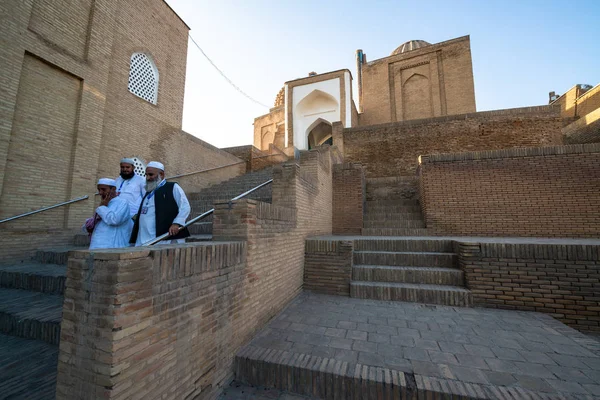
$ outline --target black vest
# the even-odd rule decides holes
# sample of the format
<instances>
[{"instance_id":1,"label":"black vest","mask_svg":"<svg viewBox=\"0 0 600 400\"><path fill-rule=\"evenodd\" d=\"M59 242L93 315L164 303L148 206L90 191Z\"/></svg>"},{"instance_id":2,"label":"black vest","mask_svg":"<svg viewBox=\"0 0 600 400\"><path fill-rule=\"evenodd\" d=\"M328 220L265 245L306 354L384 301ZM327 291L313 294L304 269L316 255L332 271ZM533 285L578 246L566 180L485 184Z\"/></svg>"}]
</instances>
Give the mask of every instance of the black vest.
<instances>
[{"instance_id":1,"label":"black vest","mask_svg":"<svg viewBox=\"0 0 600 400\"><path fill-rule=\"evenodd\" d=\"M179 212L179 208L174 198L173 191L175 183L167 182L162 186L154 191L155 204L156 237L166 233L167 233L174 220ZM139 230L139 220L142 207L146 198L151 193L146 193L139 207L130 239L130 243L134 243L136 242ZM178 234L169 238L168 240L185 238L190 236L189 229L185 228L180 230Z\"/></svg>"}]
</instances>

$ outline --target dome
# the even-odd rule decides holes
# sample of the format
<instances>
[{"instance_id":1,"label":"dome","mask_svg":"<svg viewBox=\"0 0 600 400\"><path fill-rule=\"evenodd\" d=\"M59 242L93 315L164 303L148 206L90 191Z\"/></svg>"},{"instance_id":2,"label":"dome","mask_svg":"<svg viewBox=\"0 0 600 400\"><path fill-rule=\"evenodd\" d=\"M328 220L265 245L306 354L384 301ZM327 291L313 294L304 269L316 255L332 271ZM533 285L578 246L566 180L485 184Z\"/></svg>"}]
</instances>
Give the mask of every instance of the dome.
<instances>
[{"instance_id":1,"label":"dome","mask_svg":"<svg viewBox=\"0 0 600 400\"><path fill-rule=\"evenodd\" d=\"M282 87L280 91L279 91L277 95L274 103L274 107L284 106L285 96L285 87Z\"/></svg>"},{"instance_id":2,"label":"dome","mask_svg":"<svg viewBox=\"0 0 600 400\"><path fill-rule=\"evenodd\" d=\"M392 55L396 55L404 53L410 51L414 50L431 45L431 44L425 41L421 40L412 40L404 43L394 50L391 54Z\"/></svg>"}]
</instances>

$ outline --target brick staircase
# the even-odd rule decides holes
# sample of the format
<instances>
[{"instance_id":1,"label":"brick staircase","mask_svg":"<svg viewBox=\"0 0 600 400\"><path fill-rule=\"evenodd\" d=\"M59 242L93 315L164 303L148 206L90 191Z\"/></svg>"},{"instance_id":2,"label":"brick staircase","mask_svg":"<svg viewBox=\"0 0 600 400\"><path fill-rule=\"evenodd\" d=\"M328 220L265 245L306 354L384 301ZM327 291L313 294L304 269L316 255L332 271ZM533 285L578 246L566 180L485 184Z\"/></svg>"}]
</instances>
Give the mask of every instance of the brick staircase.
<instances>
[{"instance_id":1,"label":"brick staircase","mask_svg":"<svg viewBox=\"0 0 600 400\"><path fill-rule=\"evenodd\" d=\"M366 184L366 206L364 216L362 234L366 236L424 236L428 234L417 197L417 187L418 181L416 177L400 177L368 178Z\"/></svg>"},{"instance_id":2,"label":"brick staircase","mask_svg":"<svg viewBox=\"0 0 600 400\"><path fill-rule=\"evenodd\" d=\"M187 194L192 208L191 217L195 217L212 208L215 200L224 200L233 198L267 181L272 178L272 166L264 169L242 175L209 187L199 192ZM212 214L199 222L190 226L189 229L192 237L189 241L209 239L212 232ZM271 185L268 185L247 196L249 198L264 202L272 203L272 192Z\"/></svg>"},{"instance_id":3,"label":"brick staircase","mask_svg":"<svg viewBox=\"0 0 600 400\"><path fill-rule=\"evenodd\" d=\"M400 301L457 306L469 306L473 303L470 291L465 288L463 272L457 267L457 255L453 253L451 241L422 239L365 239L355 241L353 260L352 280L350 288L350 297L390 301Z\"/></svg>"}]
</instances>

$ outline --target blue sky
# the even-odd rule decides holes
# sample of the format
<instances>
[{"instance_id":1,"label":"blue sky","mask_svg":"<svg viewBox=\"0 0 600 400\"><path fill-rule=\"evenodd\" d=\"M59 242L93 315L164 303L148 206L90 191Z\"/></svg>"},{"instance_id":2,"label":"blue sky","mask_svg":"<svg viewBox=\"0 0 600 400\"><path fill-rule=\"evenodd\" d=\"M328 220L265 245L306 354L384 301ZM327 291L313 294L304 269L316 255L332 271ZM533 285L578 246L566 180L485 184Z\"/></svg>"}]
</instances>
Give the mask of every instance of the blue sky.
<instances>
[{"instance_id":1,"label":"blue sky","mask_svg":"<svg viewBox=\"0 0 600 400\"><path fill-rule=\"evenodd\" d=\"M600 84L600 1L507 0L503 1L394 1L372 0L368 2L312 0L298 2L257 0L166 0L191 28L190 34L226 75L250 96L271 107L277 93L286 81L306 76L311 70L319 73L346 68L355 73L355 50L362 48L369 61L388 56L396 47L408 40L419 39L434 43L470 34L477 107L477 111L547 104L549 91L564 92L577 83ZM253 119L269 110L253 103L233 89L204 58L190 41L188 48L188 57L183 129L218 147L253 144Z\"/></svg>"}]
</instances>

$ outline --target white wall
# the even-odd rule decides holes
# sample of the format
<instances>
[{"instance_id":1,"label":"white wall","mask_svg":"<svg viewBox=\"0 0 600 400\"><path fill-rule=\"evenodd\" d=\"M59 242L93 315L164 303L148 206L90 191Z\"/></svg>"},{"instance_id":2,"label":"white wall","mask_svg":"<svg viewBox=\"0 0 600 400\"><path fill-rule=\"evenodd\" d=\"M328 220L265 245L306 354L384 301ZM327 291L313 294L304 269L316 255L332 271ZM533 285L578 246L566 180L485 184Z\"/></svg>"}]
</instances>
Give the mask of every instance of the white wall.
<instances>
[{"instance_id":1,"label":"white wall","mask_svg":"<svg viewBox=\"0 0 600 400\"><path fill-rule=\"evenodd\" d=\"M305 85L293 87L293 123L294 141L293 145L300 150L308 150L308 134L307 130L313 123L319 119L323 119L331 123L336 122L341 120L341 111L340 104L342 104L340 97L340 78L336 78L328 80L317 82ZM321 92L313 93L316 89Z\"/></svg>"}]
</instances>

